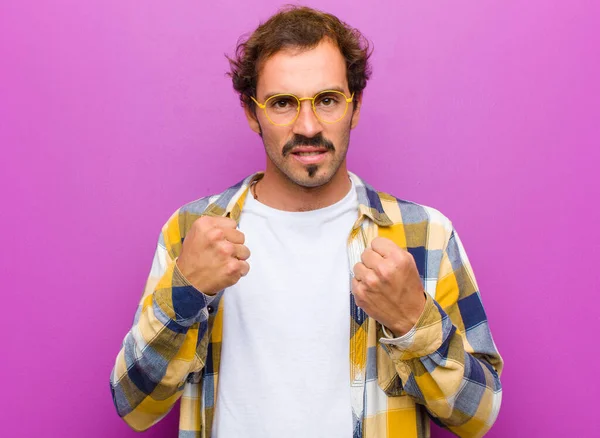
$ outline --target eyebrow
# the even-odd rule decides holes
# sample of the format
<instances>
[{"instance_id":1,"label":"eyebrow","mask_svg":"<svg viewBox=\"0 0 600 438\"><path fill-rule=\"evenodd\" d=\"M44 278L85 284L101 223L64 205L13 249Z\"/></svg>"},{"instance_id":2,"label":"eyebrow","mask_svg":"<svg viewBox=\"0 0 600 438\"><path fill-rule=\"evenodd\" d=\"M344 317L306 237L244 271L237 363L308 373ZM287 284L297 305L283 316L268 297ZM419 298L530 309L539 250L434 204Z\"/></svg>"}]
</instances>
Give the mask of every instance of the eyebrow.
<instances>
[{"instance_id":1,"label":"eyebrow","mask_svg":"<svg viewBox=\"0 0 600 438\"><path fill-rule=\"evenodd\" d=\"M325 88L317 92L312 96L309 97L313 97L318 94L325 91L337 91L343 93L345 96L346 92L343 88L335 86L337 87L331 87ZM291 94L294 95L294 93L288 92L272 92L267 94L264 98L264 102L265 102L270 98L276 95L284 94L285 95Z\"/></svg>"}]
</instances>

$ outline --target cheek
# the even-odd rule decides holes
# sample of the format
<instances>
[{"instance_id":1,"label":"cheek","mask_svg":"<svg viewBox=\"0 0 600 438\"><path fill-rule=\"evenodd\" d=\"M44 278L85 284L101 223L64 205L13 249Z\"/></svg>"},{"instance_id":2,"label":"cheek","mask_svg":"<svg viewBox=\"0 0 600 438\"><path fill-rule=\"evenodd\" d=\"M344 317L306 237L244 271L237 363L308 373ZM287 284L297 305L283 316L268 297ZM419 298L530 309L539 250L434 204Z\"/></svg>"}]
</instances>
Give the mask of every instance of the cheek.
<instances>
[{"instance_id":1,"label":"cheek","mask_svg":"<svg viewBox=\"0 0 600 438\"><path fill-rule=\"evenodd\" d=\"M292 137L289 130L285 129L277 129L277 127L263 127L263 141L266 146L271 149L279 150L283 149L284 144Z\"/></svg>"},{"instance_id":2,"label":"cheek","mask_svg":"<svg viewBox=\"0 0 600 438\"><path fill-rule=\"evenodd\" d=\"M342 149L346 148L349 138L349 127L343 126L340 121L340 126L332 127L328 133L324 133L324 136L332 141L337 149Z\"/></svg>"}]
</instances>

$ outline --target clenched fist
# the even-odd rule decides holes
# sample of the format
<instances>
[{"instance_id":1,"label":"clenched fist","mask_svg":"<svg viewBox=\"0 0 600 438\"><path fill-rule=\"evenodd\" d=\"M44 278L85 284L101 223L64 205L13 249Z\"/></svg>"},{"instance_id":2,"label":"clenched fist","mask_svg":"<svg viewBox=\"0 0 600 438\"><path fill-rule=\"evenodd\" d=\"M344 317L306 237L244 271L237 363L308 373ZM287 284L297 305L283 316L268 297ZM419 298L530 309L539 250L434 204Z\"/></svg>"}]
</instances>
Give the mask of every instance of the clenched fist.
<instances>
[{"instance_id":1,"label":"clenched fist","mask_svg":"<svg viewBox=\"0 0 600 438\"><path fill-rule=\"evenodd\" d=\"M426 301L423 288L415 262L411 254L399 247L389 239L378 237L372 241L371 246L364 251L361 257L362 262L357 263L354 267L354 277L352 281L352 291L356 304L360 307L370 316L392 331L395 336L401 336L408 332L417 322L423 310Z\"/></svg>"},{"instance_id":2,"label":"clenched fist","mask_svg":"<svg viewBox=\"0 0 600 438\"><path fill-rule=\"evenodd\" d=\"M248 273L249 265L246 260L250 257L250 252L244 244L245 238L242 232L236 229L236 222L229 218L202 216L193 223L184 241L181 254L177 261L179 269L189 282L200 291L208 295L213 295L225 288L236 284L240 278Z\"/></svg>"}]
</instances>

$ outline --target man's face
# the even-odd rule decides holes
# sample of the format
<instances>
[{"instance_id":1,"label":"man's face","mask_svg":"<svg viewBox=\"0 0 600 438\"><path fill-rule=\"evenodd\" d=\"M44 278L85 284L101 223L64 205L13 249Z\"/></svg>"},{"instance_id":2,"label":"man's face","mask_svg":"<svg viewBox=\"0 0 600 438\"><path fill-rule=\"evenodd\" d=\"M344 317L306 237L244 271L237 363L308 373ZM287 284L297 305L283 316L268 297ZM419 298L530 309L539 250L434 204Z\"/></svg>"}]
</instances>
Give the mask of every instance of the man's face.
<instances>
[{"instance_id":1,"label":"man's face","mask_svg":"<svg viewBox=\"0 0 600 438\"><path fill-rule=\"evenodd\" d=\"M310 101L302 101L299 115L293 124L286 126L276 126L271 123L261 108L256 108L256 120L247 108L246 112L251 128L261 134L267 155L267 171L289 180L302 187L317 187L328 183L341 167L345 170L345 161L351 130L358 122L359 108L353 111L354 103L350 103L346 115L338 122L331 124L320 121L314 114ZM257 100L262 103L271 95L285 93L294 94L300 98L313 97L316 93L326 90L339 90L350 96L347 80L345 61L339 49L326 38L315 49L305 50L290 49L278 52L266 61L259 73L257 88Z\"/></svg>"}]
</instances>

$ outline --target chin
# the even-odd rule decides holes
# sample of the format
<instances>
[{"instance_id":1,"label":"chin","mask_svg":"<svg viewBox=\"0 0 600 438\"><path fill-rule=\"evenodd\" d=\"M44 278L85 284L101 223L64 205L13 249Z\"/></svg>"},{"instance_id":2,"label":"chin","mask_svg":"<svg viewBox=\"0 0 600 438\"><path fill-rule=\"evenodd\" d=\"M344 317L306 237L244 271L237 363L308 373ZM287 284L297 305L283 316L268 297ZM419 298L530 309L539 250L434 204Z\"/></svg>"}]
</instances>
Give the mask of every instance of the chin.
<instances>
[{"instance_id":1,"label":"chin","mask_svg":"<svg viewBox=\"0 0 600 438\"><path fill-rule=\"evenodd\" d=\"M342 166L345 156L341 160L329 159L322 163L314 164L301 164L297 162L290 157L287 160L272 156L267 149L267 154L270 162L277 170L279 174L298 186L309 189L321 187L329 183L336 175Z\"/></svg>"},{"instance_id":2,"label":"chin","mask_svg":"<svg viewBox=\"0 0 600 438\"><path fill-rule=\"evenodd\" d=\"M300 172L295 172L291 175L287 173L287 176L291 181L300 186L307 188L313 188L320 187L329 183L335 174L335 173L324 171L318 168L314 171L313 176L310 175L311 171L310 166L308 166Z\"/></svg>"}]
</instances>

